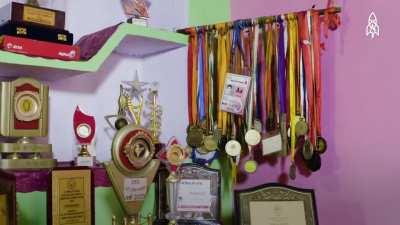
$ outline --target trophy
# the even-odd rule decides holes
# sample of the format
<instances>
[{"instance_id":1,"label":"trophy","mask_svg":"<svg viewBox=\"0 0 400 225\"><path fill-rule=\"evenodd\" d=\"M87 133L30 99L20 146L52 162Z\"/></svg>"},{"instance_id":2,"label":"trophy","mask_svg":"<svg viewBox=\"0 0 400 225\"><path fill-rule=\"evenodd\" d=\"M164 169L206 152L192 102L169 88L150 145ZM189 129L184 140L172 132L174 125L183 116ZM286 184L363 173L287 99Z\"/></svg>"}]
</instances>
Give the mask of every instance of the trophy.
<instances>
[{"instance_id":1,"label":"trophy","mask_svg":"<svg viewBox=\"0 0 400 225\"><path fill-rule=\"evenodd\" d=\"M166 188L167 196L166 194L168 205L169 211L166 215L166 217L169 221L169 225L177 224L176 220L179 218L176 211L177 195L177 188L179 180L179 176L177 174L178 169L182 164L189 156L188 151L180 145L175 137L172 137L167 145L166 150L160 152L158 156L166 165L169 169L170 173L166 180Z\"/></svg>"},{"instance_id":2,"label":"trophy","mask_svg":"<svg viewBox=\"0 0 400 225\"><path fill-rule=\"evenodd\" d=\"M148 25L149 11L150 2L146 0L121 0L121 3L124 10L125 15L128 17L127 22L130 23L138 25L146 26Z\"/></svg>"},{"instance_id":3,"label":"trophy","mask_svg":"<svg viewBox=\"0 0 400 225\"><path fill-rule=\"evenodd\" d=\"M32 169L51 168L56 165L56 160L45 156L51 156L52 152L51 144L41 144L31 143L30 137L43 137L47 136L48 128L48 86L34 79L21 77L13 81L7 81L1 82L0 91L0 102L1 106L0 113L0 136L10 138L21 138L17 141L12 143L0 143L0 155L1 153L0 166L1 169Z\"/></svg>"},{"instance_id":4,"label":"trophy","mask_svg":"<svg viewBox=\"0 0 400 225\"><path fill-rule=\"evenodd\" d=\"M151 133L147 130L130 124L118 130L113 140L112 147L112 161L105 163L106 170L116 192L119 200L123 207L126 216L123 220L123 225L140 225L140 221L141 217L140 212L141 206L144 201L146 194L157 172L160 162L158 159L153 159L155 152L155 148ZM113 223L117 224L116 219L113 219ZM151 220L151 215L146 219Z\"/></svg>"},{"instance_id":5,"label":"trophy","mask_svg":"<svg viewBox=\"0 0 400 225\"><path fill-rule=\"evenodd\" d=\"M76 165L79 166L89 166L89 167L93 166L93 158L88 150L88 146L91 144L95 134L95 120L93 116L85 114L77 105L74 115L73 120L74 132L77 139L80 145L80 152L76 160Z\"/></svg>"},{"instance_id":6,"label":"trophy","mask_svg":"<svg viewBox=\"0 0 400 225\"><path fill-rule=\"evenodd\" d=\"M161 111L156 102L157 94L156 90L150 91L149 97L152 104L144 104L144 96L148 89L144 88L148 83L139 81L137 73L133 81L123 81L120 87L120 94L118 100L118 114L106 116L107 123L116 131L112 144L112 161L105 163L106 170L125 213L122 223L117 221L117 217L113 216L112 221L112 225L140 225L142 217L140 213L141 206L144 200L148 190L156 174L161 160L154 159L160 126L160 119ZM146 127L141 127L142 119L142 115L145 107L149 107L151 116L149 120L150 124ZM147 224L152 224L153 217L151 214L146 216ZM114 125L110 119L116 117Z\"/></svg>"}]
</instances>

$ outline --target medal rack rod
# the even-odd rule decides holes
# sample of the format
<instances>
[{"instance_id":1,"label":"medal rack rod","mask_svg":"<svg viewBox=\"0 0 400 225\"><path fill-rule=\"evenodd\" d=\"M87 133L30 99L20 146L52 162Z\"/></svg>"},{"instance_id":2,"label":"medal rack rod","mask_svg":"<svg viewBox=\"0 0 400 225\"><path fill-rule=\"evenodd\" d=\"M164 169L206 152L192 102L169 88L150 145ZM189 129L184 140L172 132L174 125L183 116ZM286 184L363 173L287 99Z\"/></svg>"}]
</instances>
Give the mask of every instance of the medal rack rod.
<instances>
[{"instance_id":1,"label":"medal rack rod","mask_svg":"<svg viewBox=\"0 0 400 225\"><path fill-rule=\"evenodd\" d=\"M270 16L264 16L252 19L242 19L234 21L227 22L217 23L218 25L223 24L228 25L228 29L233 28L235 22L244 21L242 22L247 22L247 26L249 27L258 24L268 23L272 23L276 21L280 17L285 17L290 14L295 14L305 12L307 11L297 11L299 12L287 13L278 15ZM207 25L197 26L193 27L185 28L177 30L177 32L185 34L189 34L190 33L188 29L190 29L194 28L197 30L202 30L206 31L216 29L216 24L209 24ZM325 13L330 14L336 14L341 12L341 7L333 7L322 9L313 9L314 7L313 5L312 9L317 12L321 15L324 15Z\"/></svg>"}]
</instances>

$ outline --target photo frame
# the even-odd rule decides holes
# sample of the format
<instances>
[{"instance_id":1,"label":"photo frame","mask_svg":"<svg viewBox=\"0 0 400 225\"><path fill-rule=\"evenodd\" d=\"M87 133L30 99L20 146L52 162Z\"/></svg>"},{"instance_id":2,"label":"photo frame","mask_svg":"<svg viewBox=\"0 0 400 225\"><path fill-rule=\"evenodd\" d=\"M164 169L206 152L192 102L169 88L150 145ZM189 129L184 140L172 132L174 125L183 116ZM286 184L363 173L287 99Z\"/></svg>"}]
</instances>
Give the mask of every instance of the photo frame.
<instances>
[{"instance_id":1,"label":"photo frame","mask_svg":"<svg viewBox=\"0 0 400 225\"><path fill-rule=\"evenodd\" d=\"M243 190L237 190L234 192L235 200L235 221L237 225L257 225L261 224L266 225L274 224L303 225L318 225L318 218L314 190L310 189L304 189L278 184L266 184Z\"/></svg>"}]
</instances>

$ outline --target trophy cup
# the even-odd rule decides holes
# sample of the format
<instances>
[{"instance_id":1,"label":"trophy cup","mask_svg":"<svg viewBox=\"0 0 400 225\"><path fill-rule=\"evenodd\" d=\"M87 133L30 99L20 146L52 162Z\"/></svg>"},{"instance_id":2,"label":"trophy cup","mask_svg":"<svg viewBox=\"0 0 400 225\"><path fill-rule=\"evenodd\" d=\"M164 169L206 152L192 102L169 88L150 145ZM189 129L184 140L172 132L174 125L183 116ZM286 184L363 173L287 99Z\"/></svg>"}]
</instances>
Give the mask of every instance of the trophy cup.
<instances>
[{"instance_id":1,"label":"trophy cup","mask_svg":"<svg viewBox=\"0 0 400 225\"><path fill-rule=\"evenodd\" d=\"M177 188L179 180L179 175L178 177L177 172L182 163L187 159L189 155L187 150L180 145L175 137L172 137L168 143L165 151L160 152L159 157L169 169L170 173L166 180L166 184L167 199L169 211L166 215L166 217L169 221L169 225L177 224L176 220L179 219L176 212L177 192Z\"/></svg>"},{"instance_id":2,"label":"trophy cup","mask_svg":"<svg viewBox=\"0 0 400 225\"><path fill-rule=\"evenodd\" d=\"M74 132L77 139L80 145L80 152L76 160L76 165L79 166L89 166L89 167L93 166L93 158L88 150L88 145L90 145L94 137L95 133L95 121L94 117L83 113L81 109L77 105L74 115L73 120Z\"/></svg>"},{"instance_id":3,"label":"trophy cup","mask_svg":"<svg viewBox=\"0 0 400 225\"><path fill-rule=\"evenodd\" d=\"M36 80L31 78L19 78L13 81L7 81L1 82L0 91L0 136L8 138L20 138L17 142L11 143L0 143L0 155L1 153L0 166L1 169L32 169L51 168L55 166L56 160L45 156L46 154L51 156L52 150L51 144L37 144L31 143L30 137L43 137L47 136L48 126L48 86L43 84Z\"/></svg>"}]
</instances>

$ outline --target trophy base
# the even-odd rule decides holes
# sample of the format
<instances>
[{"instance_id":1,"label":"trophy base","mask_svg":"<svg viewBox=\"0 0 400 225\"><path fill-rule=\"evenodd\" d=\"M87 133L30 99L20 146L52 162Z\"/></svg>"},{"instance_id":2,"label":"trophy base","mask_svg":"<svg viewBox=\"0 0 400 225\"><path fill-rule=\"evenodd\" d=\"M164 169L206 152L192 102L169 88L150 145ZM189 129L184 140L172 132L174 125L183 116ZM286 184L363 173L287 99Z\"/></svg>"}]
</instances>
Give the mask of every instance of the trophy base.
<instances>
[{"instance_id":1,"label":"trophy base","mask_svg":"<svg viewBox=\"0 0 400 225\"><path fill-rule=\"evenodd\" d=\"M57 162L55 159L0 159L0 169L10 169L14 170L31 169L46 169L55 167Z\"/></svg>"},{"instance_id":2,"label":"trophy base","mask_svg":"<svg viewBox=\"0 0 400 225\"><path fill-rule=\"evenodd\" d=\"M76 166L82 166L93 167L94 163L94 160L92 156L78 156L76 159Z\"/></svg>"},{"instance_id":3,"label":"trophy base","mask_svg":"<svg viewBox=\"0 0 400 225\"><path fill-rule=\"evenodd\" d=\"M50 144L43 144L23 143L0 143L0 153L17 153L15 152L22 153L40 153L51 152L52 150L52 145Z\"/></svg>"}]
</instances>

